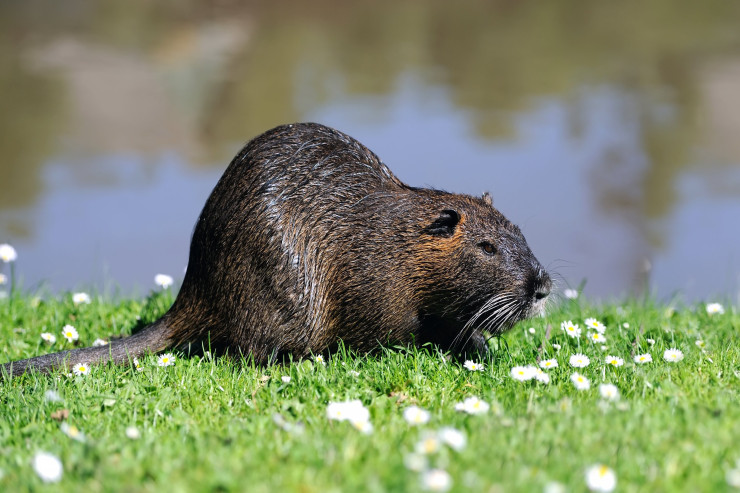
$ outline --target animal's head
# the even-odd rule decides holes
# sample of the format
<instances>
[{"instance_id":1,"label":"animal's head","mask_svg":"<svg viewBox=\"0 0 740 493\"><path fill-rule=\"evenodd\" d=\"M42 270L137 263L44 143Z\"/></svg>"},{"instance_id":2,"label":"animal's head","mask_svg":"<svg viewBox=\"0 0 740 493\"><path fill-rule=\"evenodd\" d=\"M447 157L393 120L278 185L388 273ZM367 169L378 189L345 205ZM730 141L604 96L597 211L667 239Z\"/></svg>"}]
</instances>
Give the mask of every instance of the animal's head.
<instances>
[{"instance_id":1,"label":"animal's head","mask_svg":"<svg viewBox=\"0 0 740 493\"><path fill-rule=\"evenodd\" d=\"M542 314L552 286L551 278L531 251L520 229L493 207L490 197L486 194L481 198L457 195L440 195L440 205L421 232L423 251L429 252L427 267L435 272L434 278L438 285L431 290L438 294L433 306L438 316L448 319L454 317L460 326L460 337L473 331L484 330L493 334L500 334L522 319Z\"/></svg>"}]
</instances>

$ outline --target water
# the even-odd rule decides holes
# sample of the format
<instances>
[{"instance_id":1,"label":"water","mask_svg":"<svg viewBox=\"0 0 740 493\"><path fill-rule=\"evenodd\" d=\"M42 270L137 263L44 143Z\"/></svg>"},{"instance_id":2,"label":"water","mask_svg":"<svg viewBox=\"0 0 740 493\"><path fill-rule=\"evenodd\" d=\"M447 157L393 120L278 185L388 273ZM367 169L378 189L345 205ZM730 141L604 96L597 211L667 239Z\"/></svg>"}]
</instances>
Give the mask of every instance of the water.
<instances>
[{"instance_id":1,"label":"water","mask_svg":"<svg viewBox=\"0 0 740 493\"><path fill-rule=\"evenodd\" d=\"M0 242L13 243L19 254L16 269L26 288L77 289L140 294L153 287L152 277L161 271L182 278L192 228L202 205L232 156L249 138L280 123L311 120L338 128L371 147L405 182L473 194L490 191L498 208L521 226L539 260L559 274L561 286L585 285L585 295L599 299L651 293L663 299L738 301L740 281L740 5L725 1L598 4L576 1L539 4L500 2L366 2L270 3L107 1L97 2L10 2L0 5Z\"/></svg>"}]
</instances>

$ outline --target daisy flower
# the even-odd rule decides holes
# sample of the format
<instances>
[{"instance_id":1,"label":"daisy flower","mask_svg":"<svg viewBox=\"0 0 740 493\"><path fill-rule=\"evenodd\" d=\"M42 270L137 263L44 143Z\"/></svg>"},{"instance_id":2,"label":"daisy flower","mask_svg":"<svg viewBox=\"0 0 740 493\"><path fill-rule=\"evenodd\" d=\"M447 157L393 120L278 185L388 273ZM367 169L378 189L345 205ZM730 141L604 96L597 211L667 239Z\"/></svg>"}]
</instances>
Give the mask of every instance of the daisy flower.
<instances>
[{"instance_id":1,"label":"daisy flower","mask_svg":"<svg viewBox=\"0 0 740 493\"><path fill-rule=\"evenodd\" d=\"M92 344L93 347L104 346L108 344L107 341L103 340L104 339L97 338Z\"/></svg>"},{"instance_id":2,"label":"daisy flower","mask_svg":"<svg viewBox=\"0 0 740 493\"><path fill-rule=\"evenodd\" d=\"M553 349L556 349L554 350L559 351L561 349L561 345L556 343L555 343L553 344L552 345Z\"/></svg>"},{"instance_id":3,"label":"daisy flower","mask_svg":"<svg viewBox=\"0 0 740 493\"><path fill-rule=\"evenodd\" d=\"M164 367L174 365L175 361L176 358L170 353L166 353L159 356L157 361L157 365L161 367Z\"/></svg>"},{"instance_id":4,"label":"daisy flower","mask_svg":"<svg viewBox=\"0 0 740 493\"><path fill-rule=\"evenodd\" d=\"M528 330L529 334L535 334L536 332L535 328L534 327L530 327Z\"/></svg>"},{"instance_id":5,"label":"daisy flower","mask_svg":"<svg viewBox=\"0 0 740 493\"><path fill-rule=\"evenodd\" d=\"M466 360L464 364L464 367L470 371L483 371L484 369L484 365L480 363L473 362L472 360Z\"/></svg>"},{"instance_id":6,"label":"daisy flower","mask_svg":"<svg viewBox=\"0 0 740 493\"><path fill-rule=\"evenodd\" d=\"M593 332L595 333L590 333L588 334L588 338L594 343L598 343L602 344L606 342L606 338L602 333L598 332Z\"/></svg>"},{"instance_id":7,"label":"daisy flower","mask_svg":"<svg viewBox=\"0 0 740 493\"><path fill-rule=\"evenodd\" d=\"M61 480L63 472L63 467L59 458L46 452L37 452L33 459L33 468L42 481L48 483L54 483Z\"/></svg>"},{"instance_id":8,"label":"daisy flower","mask_svg":"<svg viewBox=\"0 0 740 493\"><path fill-rule=\"evenodd\" d=\"M14 262L17 258L17 253L15 249L11 245L7 244L0 244L0 259L5 263Z\"/></svg>"},{"instance_id":9,"label":"daisy flower","mask_svg":"<svg viewBox=\"0 0 740 493\"><path fill-rule=\"evenodd\" d=\"M289 376L281 376L281 381L284 383L289 383L291 381L291 377Z\"/></svg>"},{"instance_id":10,"label":"daisy flower","mask_svg":"<svg viewBox=\"0 0 740 493\"><path fill-rule=\"evenodd\" d=\"M410 453L412 454L407 454L404 458L404 464L406 467L408 469L415 472L420 472L426 470L428 467L428 461L425 455L414 453Z\"/></svg>"},{"instance_id":11,"label":"daisy flower","mask_svg":"<svg viewBox=\"0 0 740 493\"><path fill-rule=\"evenodd\" d=\"M564 296L569 299L574 299L578 298L579 294L577 290L575 289L565 289L563 292Z\"/></svg>"},{"instance_id":12,"label":"daisy flower","mask_svg":"<svg viewBox=\"0 0 740 493\"><path fill-rule=\"evenodd\" d=\"M605 325L596 319L594 318L587 318L585 321L585 325L590 328L595 330L599 333L602 334L604 333L606 329Z\"/></svg>"},{"instance_id":13,"label":"daisy flower","mask_svg":"<svg viewBox=\"0 0 740 493\"><path fill-rule=\"evenodd\" d=\"M422 489L432 491L448 491L452 485L452 480L450 475L446 471L439 469L433 469L423 472L421 477Z\"/></svg>"},{"instance_id":14,"label":"daisy flower","mask_svg":"<svg viewBox=\"0 0 740 493\"><path fill-rule=\"evenodd\" d=\"M599 392L602 398L606 400L619 400L619 390L615 385L611 384L599 384Z\"/></svg>"},{"instance_id":15,"label":"daisy flower","mask_svg":"<svg viewBox=\"0 0 740 493\"><path fill-rule=\"evenodd\" d=\"M84 304L89 304L91 303L91 299L89 295L87 293L83 292L77 292L79 293L74 293L72 297L73 302L75 305Z\"/></svg>"},{"instance_id":16,"label":"daisy flower","mask_svg":"<svg viewBox=\"0 0 740 493\"><path fill-rule=\"evenodd\" d=\"M427 455L434 454L440 450L442 443L440 437L436 434L428 432L423 434L421 438L417 443L415 447L416 454Z\"/></svg>"},{"instance_id":17,"label":"daisy flower","mask_svg":"<svg viewBox=\"0 0 740 493\"><path fill-rule=\"evenodd\" d=\"M706 305L706 310L709 315L720 314L724 314L724 307L719 303L710 303Z\"/></svg>"},{"instance_id":18,"label":"daisy flower","mask_svg":"<svg viewBox=\"0 0 740 493\"><path fill-rule=\"evenodd\" d=\"M424 424L428 422L430 418L430 413L427 411L417 406L410 406L404 409L403 415L404 419L411 425L417 425Z\"/></svg>"},{"instance_id":19,"label":"daisy flower","mask_svg":"<svg viewBox=\"0 0 740 493\"><path fill-rule=\"evenodd\" d=\"M327 417L332 420L358 422L369 421L369 412L363 405L361 401L357 400L350 400L352 401L336 402L329 402L327 409Z\"/></svg>"},{"instance_id":20,"label":"daisy flower","mask_svg":"<svg viewBox=\"0 0 740 493\"><path fill-rule=\"evenodd\" d=\"M134 426L130 426L125 429L125 434L129 439L134 440L138 439L141 435L139 429Z\"/></svg>"},{"instance_id":21,"label":"daisy flower","mask_svg":"<svg viewBox=\"0 0 740 493\"><path fill-rule=\"evenodd\" d=\"M634 358L635 363L641 364L645 364L653 361L652 358L651 354L647 353L643 354L637 355Z\"/></svg>"},{"instance_id":22,"label":"daisy flower","mask_svg":"<svg viewBox=\"0 0 740 493\"><path fill-rule=\"evenodd\" d=\"M133 358L133 362L136 369L136 370L140 372L143 371L143 368L140 363L138 359L139 358Z\"/></svg>"},{"instance_id":23,"label":"daisy flower","mask_svg":"<svg viewBox=\"0 0 740 493\"><path fill-rule=\"evenodd\" d=\"M76 365L72 368L74 375L80 376L84 376L89 374L90 372L90 368L87 364L81 363Z\"/></svg>"},{"instance_id":24,"label":"daisy flower","mask_svg":"<svg viewBox=\"0 0 740 493\"><path fill-rule=\"evenodd\" d=\"M73 425L69 425L67 422L63 422L60 427L61 431L70 438L83 443L87 440L86 439L84 433L77 428L77 427Z\"/></svg>"},{"instance_id":25,"label":"daisy flower","mask_svg":"<svg viewBox=\"0 0 740 493\"><path fill-rule=\"evenodd\" d=\"M655 344L655 340L651 338L646 338L646 342L651 346L653 346Z\"/></svg>"},{"instance_id":26,"label":"daisy flower","mask_svg":"<svg viewBox=\"0 0 740 493\"><path fill-rule=\"evenodd\" d=\"M319 354L320 355L315 355L313 358L314 363L317 364L325 365L325 362L323 356Z\"/></svg>"},{"instance_id":27,"label":"daisy flower","mask_svg":"<svg viewBox=\"0 0 740 493\"><path fill-rule=\"evenodd\" d=\"M154 281L156 285L162 287L160 288L166 289L172 285L174 281L172 277L168 275L164 274L158 274L154 276Z\"/></svg>"},{"instance_id":28,"label":"daisy flower","mask_svg":"<svg viewBox=\"0 0 740 493\"><path fill-rule=\"evenodd\" d=\"M79 335L76 329L71 325L65 325L62 330L62 334L65 339L69 342L77 341L79 339Z\"/></svg>"},{"instance_id":29,"label":"daisy flower","mask_svg":"<svg viewBox=\"0 0 740 493\"><path fill-rule=\"evenodd\" d=\"M618 356L608 355L605 359L606 364L609 365L616 367L620 367L624 365L624 360Z\"/></svg>"},{"instance_id":30,"label":"daisy flower","mask_svg":"<svg viewBox=\"0 0 740 493\"><path fill-rule=\"evenodd\" d=\"M47 343L52 344L56 342L56 338L53 334L46 332L45 333L41 333L41 336L42 340L46 341Z\"/></svg>"},{"instance_id":31,"label":"daisy flower","mask_svg":"<svg viewBox=\"0 0 740 493\"><path fill-rule=\"evenodd\" d=\"M539 366L543 369L550 369L558 367L558 363L556 359L546 359L548 360L544 360L540 361Z\"/></svg>"},{"instance_id":32,"label":"daisy flower","mask_svg":"<svg viewBox=\"0 0 740 493\"><path fill-rule=\"evenodd\" d=\"M628 329L630 326L630 324L626 322L622 324L623 328Z\"/></svg>"},{"instance_id":33,"label":"daisy flower","mask_svg":"<svg viewBox=\"0 0 740 493\"><path fill-rule=\"evenodd\" d=\"M469 414L484 414L489 410L490 406L487 402L480 400L477 396L472 396L467 398L461 403L456 404L455 409Z\"/></svg>"},{"instance_id":34,"label":"daisy flower","mask_svg":"<svg viewBox=\"0 0 740 493\"><path fill-rule=\"evenodd\" d=\"M590 382L587 378L582 375L578 373L573 373L570 378L577 390L586 390L590 388Z\"/></svg>"},{"instance_id":35,"label":"daisy flower","mask_svg":"<svg viewBox=\"0 0 740 493\"><path fill-rule=\"evenodd\" d=\"M368 420L350 420L350 424L356 429L362 433L368 435L373 432L373 427L372 423Z\"/></svg>"},{"instance_id":36,"label":"daisy flower","mask_svg":"<svg viewBox=\"0 0 740 493\"><path fill-rule=\"evenodd\" d=\"M566 321L561 323L561 329L569 336L574 338L578 338L581 334L581 330L577 324L575 324L571 321Z\"/></svg>"},{"instance_id":37,"label":"daisy flower","mask_svg":"<svg viewBox=\"0 0 740 493\"><path fill-rule=\"evenodd\" d=\"M450 427L445 427L440 429L438 434L441 441L453 449L457 451L461 451L466 445L466 438L464 434L460 431L454 428Z\"/></svg>"},{"instance_id":38,"label":"daisy flower","mask_svg":"<svg viewBox=\"0 0 740 493\"><path fill-rule=\"evenodd\" d=\"M550 381L550 376L541 369L539 368L535 368L535 374L534 378L539 382L541 383L548 384Z\"/></svg>"},{"instance_id":39,"label":"daisy flower","mask_svg":"<svg viewBox=\"0 0 740 493\"><path fill-rule=\"evenodd\" d=\"M595 464L587 469L585 475L586 484L589 490L594 491L607 493L612 491L615 489L617 481L616 476L613 470L602 464Z\"/></svg>"},{"instance_id":40,"label":"daisy flower","mask_svg":"<svg viewBox=\"0 0 740 493\"><path fill-rule=\"evenodd\" d=\"M590 364L590 359L586 356L577 352L576 354L572 355L569 360L569 364L573 367L580 368L584 368Z\"/></svg>"},{"instance_id":41,"label":"daisy flower","mask_svg":"<svg viewBox=\"0 0 740 493\"><path fill-rule=\"evenodd\" d=\"M671 348L664 351L663 359L668 362L680 362L684 357L683 352L675 348Z\"/></svg>"},{"instance_id":42,"label":"daisy flower","mask_svg":"<svg viewBox=\"0 0 740 493\"><path fill-rule=\"evenodd\" d=\"M696 340L695 343L696 346L701 349L705 349L706 345L706 343L702 340Z\"/></svg>"},{"instance_id":43,"label":"daisy flower","mask_svg":"<svg viewBox=\"0 0 740 493\"><path fill-rule=\"evenodd\" d=\"M523 381L531 380L535 375L535 368L531 366L516 366L511 369L511 377L516 380Z\"/></svg>"}]
</instances>

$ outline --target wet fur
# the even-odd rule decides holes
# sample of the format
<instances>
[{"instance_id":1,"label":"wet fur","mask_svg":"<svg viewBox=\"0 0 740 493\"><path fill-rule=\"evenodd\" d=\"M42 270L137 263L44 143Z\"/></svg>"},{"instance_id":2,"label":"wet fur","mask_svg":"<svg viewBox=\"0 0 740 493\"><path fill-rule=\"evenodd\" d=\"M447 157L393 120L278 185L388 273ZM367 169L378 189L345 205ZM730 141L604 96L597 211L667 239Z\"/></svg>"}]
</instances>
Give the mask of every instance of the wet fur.
<instances>
[{"instance_id":1,"label":"wet fur","mask_svg":"<svg viewBox=\"0 0 740 493\"><path fill-rule=\"evenodd\" d=\"M492 206L490 197L475 197L404 185L369 149L345 134L319 124L307 123L279 126L251 140L232 161L205 204L193 234L187 272L175 303L162 318L133 336L103 347L78 349L6 364L4 370L16 376L31 368L46 371L54 367L110 360L118 364L150 351L209 347L221 352L252 357L259 364L331 350L340 340L356 351L365 352L387 343L432 343L456 352L487 351L482 330L498 335L522 318L541 312L552 281L533 255L520 231ZM480 246L487 241L496 248L490 256Z\"/></svg>"}]
</instances>

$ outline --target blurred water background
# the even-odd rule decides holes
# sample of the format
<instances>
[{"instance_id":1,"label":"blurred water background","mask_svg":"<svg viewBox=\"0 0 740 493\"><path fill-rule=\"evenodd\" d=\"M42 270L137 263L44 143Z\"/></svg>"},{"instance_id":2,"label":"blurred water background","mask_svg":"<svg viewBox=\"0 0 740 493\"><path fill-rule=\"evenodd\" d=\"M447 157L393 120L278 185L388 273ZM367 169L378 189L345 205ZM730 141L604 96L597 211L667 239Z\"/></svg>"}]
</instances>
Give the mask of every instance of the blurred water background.
<instances>
[{"instance_id":1,"label":"blurred water background","mask_svg":"<svg viewBox=\"0 0 740 493\"><path fill-rule=\"evenodd\" d=\"M584 285L584 295L601 299L648 295L692 301L714 298L737 302L740 293L740 2L655 0L609 2L565 0L556 2L448 0L299 1L151 0L26 0L0 3L0 243L11 243L19 253L15 269L26 290L84 289L121 295L142 294L153 287L152 277L160 272L182 278L192 227L210 191L232 157L248 139L280 123L315 120L345 131L371 148L407 183L475 194L490 190L496 206L523 229L536 256L561 276L561 287Z\"/></svg>"}]
</instances>

